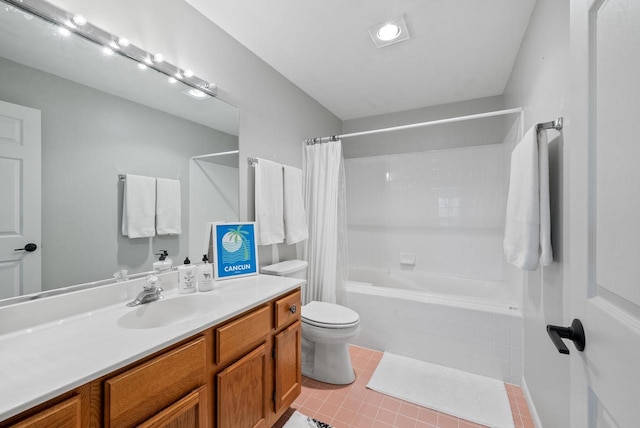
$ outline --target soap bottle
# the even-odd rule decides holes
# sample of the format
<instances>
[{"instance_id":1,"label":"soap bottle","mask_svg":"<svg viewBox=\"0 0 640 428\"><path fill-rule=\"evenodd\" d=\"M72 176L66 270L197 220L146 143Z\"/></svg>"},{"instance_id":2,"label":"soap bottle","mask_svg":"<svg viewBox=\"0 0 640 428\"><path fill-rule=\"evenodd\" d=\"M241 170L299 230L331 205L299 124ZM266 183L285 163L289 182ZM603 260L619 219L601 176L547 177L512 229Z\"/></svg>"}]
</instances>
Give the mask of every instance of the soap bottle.
<instances>
[{"instance_id":1,"label":"soap bottle","mask_svg":"<svg viewBox=\"0 0 640 428\"><path fill-rule=\"evenodd\" d=\"M165 271L171 270L172 266L172 259L167 259L168 253L166 250L161 250L161 252L155 254L159 256L159 260L153 263L153 272L158 273Z\"/></svg>"},{"instance_id":2,"label":"soap bottle","mask_svg":"<svg viewBox=\"0 0 640 428\"><path fill-rule=\"evenodd\" d=\"M188 256L184 261L183 265L178 267L178 289L180 294L193 293L196 289L196 273L195 271L196 267L190 264Z\"/></svg>"},{"instance_id":3,"label":"soap bottle","mask_svg":"<svg viewBox=\"0 0 640 428\"><path fill-rule=\"evenodd\" d=\"M202 260L203 263L197 266L197 276L198 290L201 292L209 291L213 289L213 268L212 264L208 263L208 256L204 253Z\"/></svg>"}]
</instances>

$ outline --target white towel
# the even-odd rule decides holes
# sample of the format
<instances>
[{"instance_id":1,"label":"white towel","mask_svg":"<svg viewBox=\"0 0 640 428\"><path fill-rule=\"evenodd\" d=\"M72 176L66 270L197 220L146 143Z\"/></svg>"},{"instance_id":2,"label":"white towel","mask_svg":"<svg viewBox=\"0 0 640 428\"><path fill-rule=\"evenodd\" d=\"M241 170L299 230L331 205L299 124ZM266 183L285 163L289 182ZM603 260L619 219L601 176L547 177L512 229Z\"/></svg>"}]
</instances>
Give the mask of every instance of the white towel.
<instances>
[{"instance_id":1,"label":"white towel","mask_svg":"<svg viewBox=\"0 0 640 428\"><path fill-rule=\"evenodd\" d=\"M156 214L156 227L158 235L165 235L172 234L177 235L182 233L181 222L181 184L179 180L166 179L162 178L157 178L157 191Z\"/></svg>"},{"instance_id":2,"label":"white towel","mask_svg":"<svg viewBox=\"0 0 640 428\"><path fill-rule=\"evenodd\" d=\"M124 183L122 221L122 234L130 238L155 237L155 219L156 197L156 178L127 174Z\"/></svg>"},{"instance_id":3,"label":"white towel","mask_svg":"<svg viewBox=\"0 0 640 428\"><path fill-rule=\"evenodd\" d=\"M284 166L284 221L286 241L289 245L298 242L308 239L308 231L302 191L302 185L303 179L302 174L302 170L291 166Z\"/></svg>"},{"instance_id":4,"label":"white towel","mask_svg":"<svg viewBox=\"0 0 640 428\"><path fill-rule=\"evenodd\" d=\"M259 159L255 169L255 216L257 227L259 245L266 245L284 242L283 192L283 176L282 165L277 163L262 159Z\"/></svg>"},{"instance_id":5,"label":"white towel","mask_svg":"<svg viewBox=\"0 0 640 428\"><path fill-rule=\"evenodd\" d=\"M506 217L505 234L503 245L508 262L523 270L528 271L536 270L539 264L545 266L553 262L550 234L549 173L547 136L545 130L538 131L535 124L525 135L522 140L512 152L511 161L511 168Z\"/></svg>"}]
</instances>

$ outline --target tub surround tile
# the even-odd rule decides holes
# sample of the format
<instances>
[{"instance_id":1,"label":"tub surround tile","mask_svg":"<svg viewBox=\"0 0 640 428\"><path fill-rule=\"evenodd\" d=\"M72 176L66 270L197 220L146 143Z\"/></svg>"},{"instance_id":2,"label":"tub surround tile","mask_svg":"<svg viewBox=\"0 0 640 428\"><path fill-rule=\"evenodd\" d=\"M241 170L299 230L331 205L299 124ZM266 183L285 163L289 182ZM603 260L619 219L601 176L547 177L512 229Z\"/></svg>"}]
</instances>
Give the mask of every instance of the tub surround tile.
<instances>
[{"instance_id":1,"label":"tub surround tile","mask_svg":"<svg viewBox=\"0 0 640 428\"><path fill-rule=\"evenodd\" d=\"M295 408L302 413L330 424L337 428L382 427L387 428L391 427L400 428L408 427L415 428L483 428L483 426L401 400L367 389L366 386L383 354L382 352L351 345L350 352L356 376L355 382L350 385L332 385L321 383L309 378L303 378L302 393L276 427L281 427ZM523 392L519 386L505 383L505 387L508 395L516 428L533 428L530 412L527 407ZM335 405L341 400L341 404Z\"/></svg>"}]
</instances>

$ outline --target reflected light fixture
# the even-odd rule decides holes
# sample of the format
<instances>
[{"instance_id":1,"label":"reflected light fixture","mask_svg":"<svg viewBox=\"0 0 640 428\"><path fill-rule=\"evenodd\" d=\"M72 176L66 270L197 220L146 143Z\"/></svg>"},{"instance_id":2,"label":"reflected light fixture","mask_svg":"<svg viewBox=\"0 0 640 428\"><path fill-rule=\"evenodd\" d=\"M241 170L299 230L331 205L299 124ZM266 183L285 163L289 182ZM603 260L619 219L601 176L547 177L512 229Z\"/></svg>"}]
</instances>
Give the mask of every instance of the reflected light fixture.
<instances>
[{"instance_id":1,"label":"reflected light fixture","mask_svg":"<svg viewBox=\"0 0 640 428\"><path fill-rule=\"evenodd\" d=\"M189 88L182 91L181 90L182 93L191 97L198 100L203 100L209 98L211 98L211 96L200 90L195 88Z\"/></svg>"},{"instance_id":2,"label":"reflected light fixture","mask_svg":"<svg viewBox=\"0 0 640 428\"><path fill-rule=\"evenodd\" d=\"M194 76L194 72L192 70L188 69L185 69L183 73L184 77L188 77L186 78L192 77Z\"/></svg>"},{"instance_id":3,"label":"reflected light fixture","mask_svg":"<svg viewBox=\"0 0 640 428\"><path fill-rule=\"evenodd\" d=\"M138 63L137 66L140 70L146 70L148 68L146 64L142 63Z\"/></svg>"},{"instance_id":4,"label":"reflected light fixture","mask_svg":"<svg viewBox=\"0 0 640 428\"><path fill-rule=\"evenodd\" d=\"M175 84L177 81L178 80L174 77L172 76L168 78L168 82L172 84Z\"/></svg>"},{"instance_id":5,"label":"reflected light fixture","mask_svg":"<svg viewBox=\"0 0 640 428\"><path fill-rule=\"evenodd\" d=\"M114 54L114 50L109 47L106 46L102 48L102 53L107 56L110 56Z\"/></svg>"},{"instance_id":6,"label":"reflected light fixture","mask_svg":"<svg viewBox=\"0 0 640 428\"><path fill-rule=\"evenodd\" d=\"M72 21L75 25L80 26L82 26L86 24L88 22L86 18L84 16L80 15L75 15L72 17Z\"/></svg>"},{"instance_id":7,"label":"reflected light fixture","mask_svg":"<svg viewBox=\"0 0 640 428\"><path fill-rule=\"evenodd\" d=\"M404 16L400 16L373 26L368 29L368 31L375 45L379 48L403 41L409 39L410 37L404 18Z\"/></svg>"},{"instance_id":8,"label":"reflected light fixture","mask_svg":"<svg viewBox=\"0 0 640 428\"><path fill-rule=\"evenodd\" d=\"M58 34L63 35L61 36L68 37L71 33L72 32L68 29L64 27L58 27L57 30Z\"/></svg>"}]
</instances>

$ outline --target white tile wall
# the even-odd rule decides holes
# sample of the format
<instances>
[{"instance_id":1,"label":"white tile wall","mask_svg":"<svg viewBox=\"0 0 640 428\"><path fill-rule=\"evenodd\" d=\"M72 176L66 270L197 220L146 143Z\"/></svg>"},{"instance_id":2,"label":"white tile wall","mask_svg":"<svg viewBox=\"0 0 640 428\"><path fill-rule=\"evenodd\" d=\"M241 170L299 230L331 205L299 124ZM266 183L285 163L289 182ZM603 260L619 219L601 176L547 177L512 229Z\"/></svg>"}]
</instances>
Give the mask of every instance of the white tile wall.
<instances>
[{"instance_id":1,"label":"white tile wall","mask_svg":"<svg viewBox=\"0 0 640 428\"><path fill-rule=\"evenodd\" d=\"M347 191L349 262L350 266L384 266L395 269L399 268L400 252L417 254L415 269L440 274L497 280L502 279L502 242L505 206L503 184L503 146L496 144L425 152L350 159L345 160Z\"/></svg>"},{"instance_id":2,"label":"white tile wall","mask_svg":"<svg viewBox=\"0 0 640 428\"><path fill-rule=\"evenodd\" d=\"M493 313L482 310L470 309L399 298L392 298L370 294L347 286L346 305L359 313L361 322L361 334L351 343L373 349L382 350L502 380L520 385L522 376L522 317L520 311L515 310L511 313Z\"/></svg>"}]
</instances>

